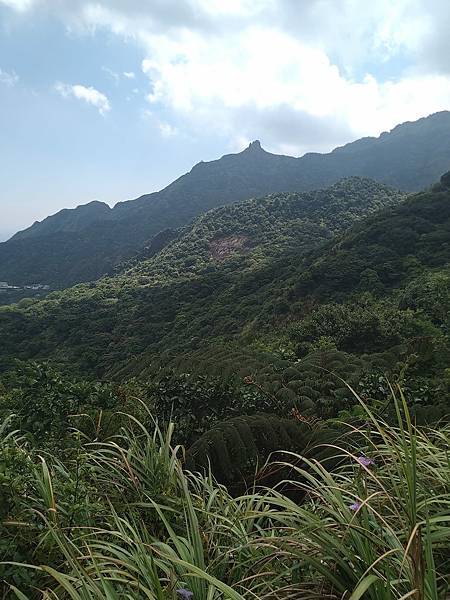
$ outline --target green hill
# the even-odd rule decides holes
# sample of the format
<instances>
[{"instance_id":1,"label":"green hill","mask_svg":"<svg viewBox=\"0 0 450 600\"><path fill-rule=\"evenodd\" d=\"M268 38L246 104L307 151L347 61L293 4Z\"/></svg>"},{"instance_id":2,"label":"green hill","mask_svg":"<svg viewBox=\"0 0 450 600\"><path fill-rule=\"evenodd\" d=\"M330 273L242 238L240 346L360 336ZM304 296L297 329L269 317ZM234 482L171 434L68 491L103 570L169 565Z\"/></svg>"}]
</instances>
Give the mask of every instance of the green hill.
<instances>
[{"instance_id":1,"label":"green hill","mask_svg":"<svg viewBox=\"0 0 450 600\"><path fill-rule=\"evenodd\" d=\"M450 112L444 111L411 123L404 123L377 138L365 138L336 149L328 154L309 153L300 158L274 155L263 150L258 142L254 142L241 153L227 155L216 161L199 163L190 171L159 192L145 195L135 200L119 203L112 210L105 204L94 202L73 210L64 210L17 234L7 242L0 244L0 279L16 285L35 283L47 284L55 288L67 287L78 282L95 280L105 274L111 274L118 263L130 258L156 235L167 229L175 229L186 225L199 215L213 208L250 198L280 192L311 190L331 185L344 177L355 176L368 177L403 190L416 191L432 184L450 165Z\"/></svg>"},{"instance_id":2,"label":"green hill","mask_svg":"<svg viewBox=\"0 0 450 600\"><path fill-rule=\"evenodd\" d=\"M373 181L353 178L321 191L272 195L261 199L246 201L211 211L200 217L176 239L153 257L139 261L111 278L105 278L94 284L81 285L50 296L41 302L24 301L16 307L6 307L0 312L2 325L10 329L2 350L3 356L16 354L31 357L54 356L56 348L60 360L77 364L91 372L107 372L143 352L167 350L173 346L172 337L176 336L178 349L197 344L192 338L200 339L224 333L238 332L245 323L256 316L266 300L262 286L275 283L273 269L277 270L277 278L281 277L311 250L369 213L400 202L401 194ZM248 295L260 297L250 307L245 305ZM281 270L278 264L287 255L295 256L295 263L291 257ZM181 337L177 333L180 329L185 332Z\"/></svg>"},{"instance_id":3,"label":"green hill","mask_svg":"<svg viewBox=\"0 0 450 600\"><path fill-rule=\"evenodd\" d=\"M396 377L408 371L417 390L422 385L423 402L440 395L444 398L449 355L450 273L450 190L443 184L405 199L399 193L367 179L351 178L322 191L278 194L208 211L158 253L125 266L117 275L51 295L43 301L28 301L0 310L1 358L4 368L15 358L50 359L72 371L121 380L134 376L150 377L162 369L205 372L234 377L257 378L269 391L287 398L302 397L302 408L325 414L332 409L345 408L346 389L326 371L372 387L371 374L391 372Z\"/></svg>"},{"instance_id":4,"label":"green hill","mask_svg":"<svg viewBox=\"0 0 450 600\"><path fill-rule=\"evenodd\" d=\"M438 599L447 595L449 566L447 514L449 502L450 326L450 175L427 191L408 196L370 180L350 177L324 190L270 195L211 210L180 231L166 231L111 277L0 309L0 595L34 599L46 595L96 598L145 590L147 597L174 597L174 581L185 597L207 597L201 577L231 597L334 596L405 598L421 586Z\"/></svg>"}]
</instances>

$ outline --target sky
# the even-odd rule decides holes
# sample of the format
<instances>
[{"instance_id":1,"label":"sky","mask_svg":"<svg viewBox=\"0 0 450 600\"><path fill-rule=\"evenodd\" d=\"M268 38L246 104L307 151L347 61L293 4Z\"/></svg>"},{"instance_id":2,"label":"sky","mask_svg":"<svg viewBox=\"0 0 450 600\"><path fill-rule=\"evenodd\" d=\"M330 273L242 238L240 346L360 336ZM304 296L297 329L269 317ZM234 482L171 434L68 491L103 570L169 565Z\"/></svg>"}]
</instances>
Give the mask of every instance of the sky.
<instances>
[{"instance_id":1,"label":"sky","mask_svg":"<svg viewBox=\"0 0 450 600\"><path fill-rule=\"evenodd\" d=\"M199 162L242 150L251 140L260 139L265 150L298 156L310 151L325 152L362 136L379 134L406 120L413 120L450 107L450 0L186 0L0 0L0 240L64 207L73 207L95 199L113 204L158 190Z\"/></svg>"}]
</instances>

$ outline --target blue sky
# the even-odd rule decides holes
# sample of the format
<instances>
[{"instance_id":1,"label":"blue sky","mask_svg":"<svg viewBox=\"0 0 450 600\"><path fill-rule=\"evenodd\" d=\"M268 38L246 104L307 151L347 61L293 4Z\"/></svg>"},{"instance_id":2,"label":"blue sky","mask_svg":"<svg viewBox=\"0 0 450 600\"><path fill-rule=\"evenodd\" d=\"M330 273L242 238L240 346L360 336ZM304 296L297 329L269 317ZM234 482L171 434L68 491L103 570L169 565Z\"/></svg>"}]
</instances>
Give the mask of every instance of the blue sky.
<instances>
[{"instance_id":1,"label":"blue sky","mask_svg":"<svg viewBox=\"0 0 450 600\"><path fill-rule=\"evenodd\" d=\"M3 171L0 181L0 239L58 210L97 199L111 204L159 189L201 160L211 160L227 152L238 151L257 137L271 151L299 155L307 151L325 151L364 135L376 135L402 121L415 119L439 110L450 109L450 6L447 0L372 0L235 0L0 0L0 157Z\"/></svg>"}]
</instances>

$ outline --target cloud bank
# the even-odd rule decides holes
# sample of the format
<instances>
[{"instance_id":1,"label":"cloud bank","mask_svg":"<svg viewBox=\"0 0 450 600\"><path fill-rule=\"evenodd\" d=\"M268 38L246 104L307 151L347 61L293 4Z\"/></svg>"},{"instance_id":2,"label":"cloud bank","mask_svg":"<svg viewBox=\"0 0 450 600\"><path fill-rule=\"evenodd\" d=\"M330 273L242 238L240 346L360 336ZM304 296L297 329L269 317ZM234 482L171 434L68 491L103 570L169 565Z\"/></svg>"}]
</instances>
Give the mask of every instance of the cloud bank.
<instances>
[{"instance_id":1,"label":"cloud bank","mask_svg":"<svg viewBox=\"0 0 450 600\"><path fill-rule=\"evenodd\" d=\"M140 45L143 54L142 71L148 78L147 102L152 113L163 112L165 126L160 132L173 136L180 131L192 136L203 135L205 130L225 136L236 146L259 136L271 150L301 153L308 150L325 150L356 137L378 134L406 120L413 120L430 113L450 108L450 12L447 0L313 0L148 0L59 0L56 4L51 0L0 0L25 17L39 11L58 16L72 33L82 35L104 30ZM93 104L104 115L110 108L108 99L95 89L61 84L60 93L77 97ZM134 75L128 70L122 76L131 79Z\"/></svg>"}]
</instances>

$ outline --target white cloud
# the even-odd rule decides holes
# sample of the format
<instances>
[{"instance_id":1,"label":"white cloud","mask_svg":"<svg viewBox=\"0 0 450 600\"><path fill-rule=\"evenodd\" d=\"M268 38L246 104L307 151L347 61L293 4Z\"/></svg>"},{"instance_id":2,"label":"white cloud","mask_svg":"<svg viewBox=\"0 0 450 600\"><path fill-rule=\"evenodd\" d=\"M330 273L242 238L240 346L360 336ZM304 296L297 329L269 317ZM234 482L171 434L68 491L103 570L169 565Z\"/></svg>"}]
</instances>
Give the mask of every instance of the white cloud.
<instances>
[{"instance_id":1,"label":"white cloud","mask_svg":"<svg viewBox=\"0 0 450 600\"><path fill-rule=\"evenodd\" d=\"M135 73L130 71L126 71L120 74L116 72L112 69L108 67L104 66L102 66L102 71L103 71L113 80L116 85L119 85L121 78L122 77L128 80L132 80L135 79L136 75Z\"/></svg>"},{"instance_id":2,"label":"white cloud","mask_svg":"<svg viewBox=\"0 0 450 600\"><path fill-rule=\"evenodd\" d=\"M163 121L159 121L158 126L162 136L166 138L174 137L178 134L178 130L175 127L168 123Z\"/></svg>"},{"instance_id":3,"label":"white cloud","mask_svg":"<svg viewBox=\"0 0 450 600\"><path fill-rule=\"evenodd\" d=\"M141 117L146 121L150 123L160 134L164 138L170 138L179 135L179 131L178 128L164 120L159 118L157 114L152 111L148 109L144 109L141 113Z\"/></svg>"},{"instance_id":4,"label":"white cloud","mask_svg":"<svg viewBox=\"0 0 450 600\"><path fill-rule=\"evenodd\" d=\"M183 31L171 36L152 35L145 38L150 58L143 61L142 68L151 81L152 90L148 97L149 103L171 109L194 127L202 124L232 136L263 137L265 132L269 133L269 144L278 151L286 141L283 137L290 128L283 127L276 133L273 116L284 110L290 117L292 130L298 134L297 150L302 151L311 148L311 141L317 150L331 148L337 141L333 131L340 131L341 142L354 136L375 135L403 121L415 119L432 112L450 108L450 78L440 75L405 75L397 80L379 81L369 73L359 81L344 75L331 61L324 50L301 41L287 33L270 28L253 26L236 34L212 39L197 32ZM307 119L319 126L326 121L331 135L322 139L320 145L315 144L314 127L306 126ZM301 139L301 129L296 123L302 124L308 131L308 139ZM249 131L250 126L257 124L261 127L259 131ZM247 118L239 120L244 113ZM252 110L257 117L252 119Z\"/></svg>"},{"instance_id":5,"label":"white cloud","mask_svg":"<svg viewBox=\"0 0 450 600\"><path fill-rule=\"evenodd\" d=\"M144 3L139 0L58 0L56 9L54 0L0 0L18 8L35 4L53 15L57 13L71 31L105 29L140 44L146 56L141 67L149 79L150 92L148 98L154 112L164 114L164 122L183 122L188 130L195 132L219 132L229 137L231 145L239 139L259 137L272 149L325 150L356 137L377 134L399 123L450 107L450 13L447 0L306 0L154 0ZM92 99L93 88L83 88L90 93L76 96L100 107L100 98ZM108 99L103 94L103 113L110 109ZM127 71L120 76L132 79L132 73Z\"/></svg>"},{"instance_id":6,"label":"white cloud","mask_svg":"<svg viewBox=\"0 0 450 600\"><path fill-rule=\"evenodd\" d=\"M34 5L34 0L0 0L0 5L5 5L10 8L11 8L20 12L24 12L30 8Z\"/></svg>"},{"instance_id":7,"label":"white cloud","mask_svg":"<svg viewBox=\"0 0 450 600\"><path fill-rule=\"evenodd\" d=\"M12 87L17 84L17 83L19 79L18 75L13 71L9 72L5 71L0 68L0 84L6 85L8 87Z\"/></svg>"},{"instance_id":8,"label":"white cloud","mask_svg":"<svg viewBox=\"0 0 450 600\"><path fill-rule=\"evenodd\" d=\"M107 96L92 87L86 87L80 84L72 85L59 82L55 84L55 90L66 98L71 96L84 101L92 105L97 108L102 116L111 109Z\"/></svg>"},{"instance_id":9,"label":"white cloud","mask_svg":"<svg viewBox=\"0 0 450 600\"><path fill-rule=\"evenodd\" d=\"M120 75L108 67L104 66L102 66L102 71L104 72L114 81L116 85L119 83L120 79Z\"/></svg>"}]
</instances>

